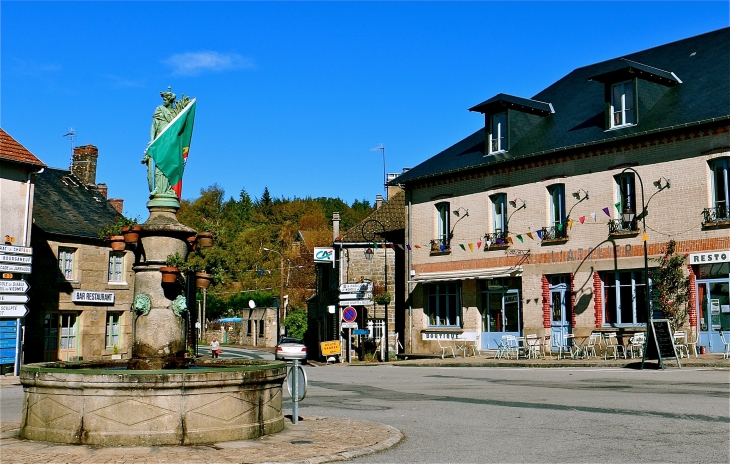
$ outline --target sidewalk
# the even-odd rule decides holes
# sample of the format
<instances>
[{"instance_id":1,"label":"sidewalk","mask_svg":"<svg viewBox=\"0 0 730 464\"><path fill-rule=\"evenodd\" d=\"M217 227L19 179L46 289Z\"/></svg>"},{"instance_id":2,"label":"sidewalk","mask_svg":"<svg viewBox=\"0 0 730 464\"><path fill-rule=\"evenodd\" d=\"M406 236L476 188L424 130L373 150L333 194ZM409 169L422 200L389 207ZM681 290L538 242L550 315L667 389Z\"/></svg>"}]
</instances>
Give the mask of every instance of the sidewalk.
<instances>
[{"instance_id":1,"label":"sidewalk","mask_svg":"<svg viewBox=\"0 0 730 464\"><path fill-rule=\"evenodd\" d=\"M313 417L302 417L298 425L293 425L288 419L283 432L252 440L216 443L205 446L168 446L103 448L80 445L65 445L30 441L18 439L19 422L3 422L0 436L0 462L8 464L89 463L89 464L116 463L154 464L159 463L193 464L208 463L294 463L311 464L346 460L382 451L399 443L404 437L399 430L383 424L345 419Z\"/></svg>"}]
</instances>

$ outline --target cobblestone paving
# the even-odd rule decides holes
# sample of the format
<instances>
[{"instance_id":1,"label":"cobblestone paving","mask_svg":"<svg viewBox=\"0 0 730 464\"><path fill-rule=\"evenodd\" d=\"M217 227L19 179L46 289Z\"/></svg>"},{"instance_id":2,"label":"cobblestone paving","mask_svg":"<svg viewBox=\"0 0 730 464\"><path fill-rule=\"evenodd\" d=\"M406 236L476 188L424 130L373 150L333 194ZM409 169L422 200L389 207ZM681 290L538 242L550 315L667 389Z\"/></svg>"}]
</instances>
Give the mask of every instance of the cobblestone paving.
<instances>
[{"instance_id":1,"label":"cobblestone paving","mask_svg":"<svg viewBox=\"0 0 730 464\"><path fill-rule=\"evenodd\" d=\"M0 461L4 464L59 464L82 463L86 464L119 463L128 464L185 463L304 463L311 464L334 461L340 461L381 451L397 444L403 437L402 433L393 427L375 423L343 419L304 417L296 426L288 422L283 432L253 440L217 443L206 446L171 446L102 448L89 446L64 445L23 440L18 438L19 422L2 423L2 433L0 437Z\"/></svg>"}]
</instances>

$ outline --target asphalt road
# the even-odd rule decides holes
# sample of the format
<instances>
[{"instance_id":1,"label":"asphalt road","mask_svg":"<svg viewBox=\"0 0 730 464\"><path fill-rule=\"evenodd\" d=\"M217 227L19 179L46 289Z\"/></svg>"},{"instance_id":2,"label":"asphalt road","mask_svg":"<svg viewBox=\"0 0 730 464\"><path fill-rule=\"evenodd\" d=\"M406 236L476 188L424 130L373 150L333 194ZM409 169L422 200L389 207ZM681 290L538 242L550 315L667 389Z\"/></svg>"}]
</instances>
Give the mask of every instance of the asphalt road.
<instances>
[{"instance_id":1,"label":"asphalt road","mask_svg":"<svg viewBox=\"0 0 730 464\"><path fill-rule=\"evenodd\" d=\"M639 462L685 462L730 463L730 370L675 369L638 371L627 369L424 368L389 366L345 366L308 367L309 387L307 396L300 406L300 415L343 417L384 423L401 429L407 437L400 445L382 453L361 458L355 462ZM285 407L291 407L287 397Z\"/></svg>"}]
</instances>

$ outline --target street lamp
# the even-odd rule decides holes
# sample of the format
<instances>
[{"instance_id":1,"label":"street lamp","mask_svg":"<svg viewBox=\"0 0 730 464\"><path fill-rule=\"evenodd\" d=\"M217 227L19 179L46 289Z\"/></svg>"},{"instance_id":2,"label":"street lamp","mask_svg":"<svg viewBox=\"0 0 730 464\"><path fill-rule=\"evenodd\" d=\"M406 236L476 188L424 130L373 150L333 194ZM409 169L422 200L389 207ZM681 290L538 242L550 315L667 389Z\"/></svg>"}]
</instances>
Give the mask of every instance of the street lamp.
<instances>
[{"instance_id":1,"label":"street lamp","mask_svg":"<svg viewBox=\"0 0 730 464\"><path fill-rule=\"evenodd\" d=\"M631 171L638 179L640 184L641 192L642 211L637 218L635 211L629 210L627 201L627 206L622 213L622 220L630 224L636 219L641 218L642 221L643 233L642 239L644 252L644 281L646 288L646 296L645 300L647 320L647 334L643 354L641 369L643 369L644 361L646 358L650 335L651 325L653 317L651 309L651 298L649 282L647 238L646 233L646 226L645 219L648 214L644 197L643 180L637 171L630 166L622 170L621 175L625 174L627 171Z\"/></svg>"},{"instance_id":2,"label":"street lamp","mask_svg":"<svg viewBox=\"0 0 730 464\"><path fill-rule=\"evenodd\" d=\"M278 343L279 339L281 335L281 318L280 314L281 310L285 307L284 298L284 276L283 272L284 264L284 256L280 251L263 247L263 250L280 254L280 289L279 304L277 308L276 325L276 342Z\"/></svg>"},{"instance_id":3,"label":"street lamp","mask_svg":"<svg viewBox=\"0 0 730 464\"><path fill-rule=\"evenodd\" d=\"M382 235L386 243L384 243L384 284L385 290L387 293L388 285L387 256L387 248L386 229L383 223L375 219L371 219L364 222L362 226L361 233L363 237L366 241L373 241L375 238L375 231L366 231L367 225L372 222L380 226L382 230ZM385 362L389 362L389 336L388 301L386 298L384 305L384 310L385 322L384 326L385 338ZM366 257L370 254L366 251Z\"/></svg>"}]
</instances>

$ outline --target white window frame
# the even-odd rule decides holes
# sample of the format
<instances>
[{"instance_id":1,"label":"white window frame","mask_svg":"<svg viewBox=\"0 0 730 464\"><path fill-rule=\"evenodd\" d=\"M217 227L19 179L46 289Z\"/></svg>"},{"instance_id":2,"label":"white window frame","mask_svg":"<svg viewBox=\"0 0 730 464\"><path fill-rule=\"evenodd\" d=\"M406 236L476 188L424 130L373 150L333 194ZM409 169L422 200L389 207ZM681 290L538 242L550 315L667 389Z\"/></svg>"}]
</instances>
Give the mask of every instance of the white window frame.
<instances>
[{"instance_id":1,"label":"white window frame","mask_svg":"<svg viewBox=\"0 0 730 464\"><path fill-rule=\"evenodd\" d=\"M488 142L489 154L507 151L507 112L495 113L497 114L490 115L489 136L489 144Z\"/></svg>"},{"instance_id":2,"label":"white window frame","mask_svg":"<svg viewBox=\"0 0 730 464\"><path fill-rule=\"evenodd\" d=\"M126 283L125 278L125 268L124 263L125 255L125 251L109 251L108 268L108 282L112 284L122 284Z\"/></svg>"},{"instance_id":3,"label":"white window frame","mask_svg":"<svg viewBox=\"0 0 730 464\"><path fill-rule=\"evenodd\" d=\"M717 208L723 205L727 211L730 206L730 157L725 158L719 158L711 161L710 164L712 175L712 208ZM721 180L724 185L717 185L719 184L718 180Z\"/></svg>"},{"instance_id":4,"label":"white window frame","mask_svg":"<svg viewBox=\"0 0 730 464\"><path fill-rule=\"evenodd\" d=\"M123 311L106 311L105 345L106 349L113 349L114 345L121 349L121 330Z\"/></svg>"},{"instance_id":5,"label":"white window frame","mask_svg":"<svg viewBox=\"0 0 730 464\"><path fill-rule=\"evenodd\" d=\"M490 196L492 204L492 232L496 234L501 233L507 233L508 229L507 218L507 198L505 193L501 193ZM501 213L497 212L501 209Z\"/></svg>"},{"instance_id":6,"label":"white window frame","mask_svg":"<svg viewBox=\"0 0 730 464\"><path fill-rule=\"evenodd\" d=\"M610 92L610 107L611 111L610 116L610 128L613 129L627 127L635 125L636 117L634 80L629 80L611 85Z\"/></svg>"},{"instance_id":7,"label":"white window frame","mask_svg":"<svg viewBox=\"0 0 730 464\"><path fill-rule=\"evenodd\" d=\"M565 185L561 183L558 183L547 187L549 198L550 226L557 228L559 224L564 224L566 219Z\"/></svg>"},{"instance_id":8,"label":"white window frame","mask_svg":"<svg viewBox=\"0 0 730 464\"><path fill-rule=\"evenodd\" d=\"M440 202L435 205L436 211L436 238L445 246L449 243L450 209L450 202Z\"/></svg>"},{"instance_id":9,"label":"white window frame","mask_svg":"<svg viewBox=\"0 0 730 464\"><path fill-rule=\"evenodd\" d=\"M626 269L622 270L601 272L601 280L603 300L603 314L602 321L604 327L646 326L646 322L638 322L640 313L642 319L646 319L645 308L641 308L637 307L637 287L645 287L645 298L649 299L650 310L653 310L653 303L651 300L651 277L649 280L648 287L642 283L644 271L635 269ZM620 273L631 273L631 281L630 288L632 319L631 321L624 321L622 317L621 298L621 288L627 289L628 285L621 285L620 280ZM612 288L615 293L613 301L616 303L615 314L616 312L616 321L607 321L608 303L606 288ZM606 284L610 281L614 282L611 286Z\"/></svg>"},{"instance_id":10,"label":"white window frame","mask_svg":"<svg viewBox=\"0 0 730 464\"><path fill-rule=\"evenodd\" d=\"M429 284L427 288L427 315L429 327L461 327L462 316L461 299L461 281L448 281ZM455 321L450 324L449 319Z\"/></svg>"},{"instance_id":11,"label":"white window frame","mask_svg":"<svg viewBox=\"0 0 730 464\"><path fill-rule=\"evenodd\" d=\"M70 281L74 281L76 272L76 253L77 249L66 247L58 247L58 259L59 279Z\"/></svg>"}]
</instances>

